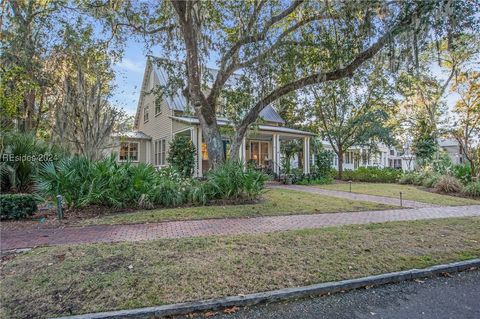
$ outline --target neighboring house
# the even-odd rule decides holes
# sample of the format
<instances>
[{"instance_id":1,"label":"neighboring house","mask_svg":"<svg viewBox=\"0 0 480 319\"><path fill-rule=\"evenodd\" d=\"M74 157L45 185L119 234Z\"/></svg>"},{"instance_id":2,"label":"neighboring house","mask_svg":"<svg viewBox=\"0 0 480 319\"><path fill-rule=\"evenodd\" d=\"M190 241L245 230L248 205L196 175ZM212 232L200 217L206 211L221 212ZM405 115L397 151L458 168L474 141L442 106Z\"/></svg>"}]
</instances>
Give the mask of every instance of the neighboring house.
<instances>
[{"instance_id":1,"label":"neighboring house","mask_svg":"<svg viewBox=\"0 0 480 319\"><path fill-rule=\"evenodd\" d=\"M445 152L450 158L453 164L462 164L466 162L466 159L464 158L463 151L460 144L454 139L440 138L436 140L441 151Z\"/></svg>"},{"instance_id":2,"label":"neighboring house","mask_svg":"<svg viewBox=\"0 0 480 319\"><path fill-rule=\"evenodd\" d=\"M393 147L389 147L382 143L378 143L376 151L372 151L368 148L364 147L356 146L350 148L345 152L343 162L343 168L346 170L354 170L360 167L373 167L384 168L388 167L408 171L413 170L415 166L413 155L404 154ZM324 149L334 151L328 141L323 141L323 145ZM332 167L338 169L338 159L337 155L334 155Z\"/></svg>"},{"instance_id":3,"label":"neighboring house","mask_svg":"<svg viewBox=\"0 0 480 319\"><path fill-rule=\"evenodd\" d=\"M168 166L167 160L170 141L178 134L190 137L197 151L194 175L201 178L208 168L208 154L198 119L192 113L185 97L179 92L171 96L164 95L159 99L152 91L166 86L168 79L166 70L155 63L156 57L148 57L138 105L135 118L134 131L113 135L116 147L109 148L109 152L117 152L119 161L130 160L134 162L150 163L158 167ZM303 153L302 159L300 165L305 173L310 173L310 154L309 138L315 134L283 126L284 121L272 106L267 106L260 114L260 120L248 133L241 147L240 156L242 162L255 164L258 168L268 168L278 174L280 170L280 144L285 141L293 139L303 139ZM230 125L227 119L219 117L217 122L221 127ZM224 136L224 147L226 154L230 145L229 138ZM213 75L217 72L209 68L207 71Z\"/></svg>"},{"instance_id":4,"label":"neighboring house","mask_svg":"<svg viewBox=\"0 0 480 319\"><path fill-rule=\"evenodd\" d=\"M408 152L408 147L404 150L400 151L393 147L388 147L386 144L378 143L376 152L370 152L369 148L357 147L357 146L349 148L344 155L344 169L349 170L354 170L360 167L376 167L383 168L388 167L397 169L401 169L404 171L411 171L415 169L416 165L415 155ZM447 139L441 138L437 140L439 151L443 152L449 156L453 164L460 164L465 163L466 160L463 155L461 147L457 141L453 139ZM334 151L328 141L323 141L323 147L327 150ZM332 167L338 169L338 157L335 155L333 160Z\"/></svg>"}]
</instances>

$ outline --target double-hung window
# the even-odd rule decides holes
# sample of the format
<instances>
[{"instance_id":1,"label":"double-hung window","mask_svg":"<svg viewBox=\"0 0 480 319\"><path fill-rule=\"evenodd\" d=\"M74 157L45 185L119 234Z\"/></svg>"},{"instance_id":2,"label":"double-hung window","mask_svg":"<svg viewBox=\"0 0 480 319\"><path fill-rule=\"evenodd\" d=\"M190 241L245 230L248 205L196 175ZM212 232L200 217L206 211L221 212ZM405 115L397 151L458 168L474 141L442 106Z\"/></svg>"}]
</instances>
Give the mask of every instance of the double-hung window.
<instances>
[{"instance_id":1,"label":"double-hung window","mask_svg":"<svg viewBox=\"0 0 480 319\"><path fill-rule=\"evenodd\" d=\"M120 146L119 159L121 161L125 161L129 160L134 161L138 161L139 142L122 142Z\"/></svg>"},{"instance_id":2,"label":"double-hung window","mask_svg":"<svg viewBox=\"0 0 480 319\"><path fill-rule=\"evenodd\" d=\"M155 115L157 115L161 113L161 109L162 101L161 97L156 97L154 105L155 105Z\"/></svg>"},{"instance_id":3,"label":"double-hung window","mask_svg":"<svg viewBox=\"0 0 480 319\"><path fill-rule=\"evenodd\" d=\"M144 107L144 123L148 122L149 118L149 107L150 106L146 105Z\"/></svg>"},{"instance_id":4,"label":"double-hung window","mask_svg":"<svg viewBox=\"0 0 480 319\"><path fill-rule=\"evenodd\" d=\"M154 146L154 153L155 165L160 166L161 166L165 165L166 161L166 139L160 139L155 141Z\"/></svg>"}]
</instances>

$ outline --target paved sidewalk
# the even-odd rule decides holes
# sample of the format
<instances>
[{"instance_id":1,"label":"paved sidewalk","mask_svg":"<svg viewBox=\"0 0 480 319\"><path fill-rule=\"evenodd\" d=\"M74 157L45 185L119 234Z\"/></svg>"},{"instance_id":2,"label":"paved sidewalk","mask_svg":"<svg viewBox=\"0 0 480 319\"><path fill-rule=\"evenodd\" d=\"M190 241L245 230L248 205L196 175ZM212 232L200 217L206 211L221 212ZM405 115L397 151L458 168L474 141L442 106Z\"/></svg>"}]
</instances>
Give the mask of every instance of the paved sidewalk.
<instances>
[{"instance_id":1,"label":"paved sidewalk","mask_svg":"<svg viewBox=\"0 0 480 319\"><path fill-rule=\"evenodd\" d=\"M21 230L3 231L0 238L0 250L6 250L42 246L85 243L135 241L151 240L162 238L174 238L219 235L250 234L290 230L357 224L363 224L393 221L403 221L455 217L480 216L480 204L470 206L448 207L429 207L413 209L398 209L379 211L372 211L341 213L277 216L252 218L218 219L196 220L143 224L121 225L104 225L80 227L72 227L52 229Z\"/></svg>"},{"instance_id":2,"label":"paved sidewalk","mask_svg":"<svg viewBox=\"0 0 480 319\"><path fill-rule=\"evenodd\" d=\"M400 206L400 202L399 198L395 198L380 196L363 194L332 190L323 189L316 187L311 186L295 185L271 184L267 186L270 188L277 188L301 191L317 194L325 195L335 197L372 202L390 205ZM436 207L441 207L440 205L425 203L409 200L402 200L403 207L415 208Z\"/></svg>"}]
</instances>

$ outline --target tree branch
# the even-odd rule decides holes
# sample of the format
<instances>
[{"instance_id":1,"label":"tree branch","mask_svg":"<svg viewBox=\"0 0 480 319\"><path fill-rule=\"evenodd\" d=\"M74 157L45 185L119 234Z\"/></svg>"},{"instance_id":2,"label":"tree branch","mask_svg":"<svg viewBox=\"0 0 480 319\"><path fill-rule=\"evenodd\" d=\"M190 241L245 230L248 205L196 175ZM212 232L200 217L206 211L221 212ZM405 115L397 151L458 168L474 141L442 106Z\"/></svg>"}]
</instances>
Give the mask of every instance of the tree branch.
<instances>
[{"instance_id":1,"label":"tree branch","mask_svg":"<svg viewBox=\"0 0 480 319\"><path fill-rule=\"evenodd\" d=\"M376 53L380 51L391 38L403 32L405 28L411 24L413 20L413 14L406 14L401 20L392 27L373 44L367 49L358 54L356 58L346 66L333 71L325 72L319 72L302 78L279 87L257 102L244 118L237 126L237 135L242 136L246 131L249 125L255 121L258 117L263 108L275 101L280 97L296 90L310 85L317 84L329 81L333 81L352 76L355 70L359 68L364 62L374 57ZM419 8L417 8L417 12L424 8L421 3Z\"/></svg>"}]
</instances>

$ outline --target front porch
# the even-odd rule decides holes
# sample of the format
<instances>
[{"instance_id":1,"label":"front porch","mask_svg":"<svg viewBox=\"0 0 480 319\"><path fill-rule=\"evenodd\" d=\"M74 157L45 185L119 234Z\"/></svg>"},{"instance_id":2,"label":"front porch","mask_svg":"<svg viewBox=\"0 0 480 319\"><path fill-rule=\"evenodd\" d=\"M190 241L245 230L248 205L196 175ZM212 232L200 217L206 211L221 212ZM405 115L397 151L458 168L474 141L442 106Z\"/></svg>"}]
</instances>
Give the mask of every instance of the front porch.
<instances>
[{"instance_id":1,"label":"front porch","mask_svg":"<svg viewBox=\"0 0 480 319\"><path fill-rule=\"evenodd\" d=\"M240 160L246 165L252 165L259 169L262 169L279 177L282 172L282 168L283 156L281 151L281 147L284 143L295 140L302 145L301 149L298 153L291 161L291 168L300 168L306 174L310 173L310 137L315 135L313 133L283 127L266 125L259 125L250 131L244 139L240 149ZM192 127L173 133L190 136L197 150L196 158L195 177L203 177L209 168L208 161L208 151L199 125L193 125ZM223 139L225 156L227 159L230 146L230 138L226 135ZM183 122L189 121L189 124L198 124L192 123L190 118L178 118L174 118Z\"/></svg>"}]
</instances>

